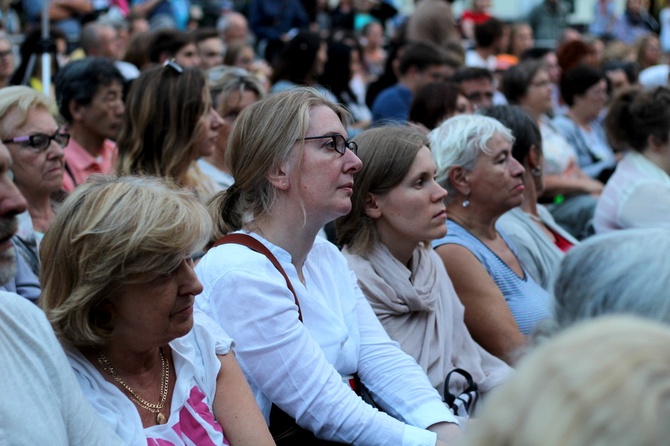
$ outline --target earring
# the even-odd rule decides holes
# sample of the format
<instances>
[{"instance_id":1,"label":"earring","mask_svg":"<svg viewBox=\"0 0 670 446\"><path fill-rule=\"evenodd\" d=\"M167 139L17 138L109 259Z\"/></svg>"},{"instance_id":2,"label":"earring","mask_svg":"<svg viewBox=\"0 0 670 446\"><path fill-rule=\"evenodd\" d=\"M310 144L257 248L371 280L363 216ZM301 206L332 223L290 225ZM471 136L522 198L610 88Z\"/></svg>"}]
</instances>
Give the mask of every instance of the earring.
<instances>
[{"instance_id":1,"label":"earring","mask_svg":"<svg viewBox=\"0 0 670 446\"><path fill-rule=\"evenodd\" d=\"M282 185L283 186L285 187L287 184L286 182L283 182Z\"/></svg>"},{"instance_id":2,"label":"earring","mask_svg":"<svg viewBox=\"0 0 670 446\"><path fill-rule=\"evenodd\" d=\"M467 208L470 205L470 201L467 199L463 201L462 206L463 208Z\"/></svg>"},{"instance_id":3,"label":"earring","mask_svg":"<svg viewBox=\"0 0 670 446\"><path fill-rule=\"evenodd\" d=\"M536 177L538 177L542 175L542 168L540 167L536 167L532 169L531 170L531 174Z\"/></svg>"}]
</instances>

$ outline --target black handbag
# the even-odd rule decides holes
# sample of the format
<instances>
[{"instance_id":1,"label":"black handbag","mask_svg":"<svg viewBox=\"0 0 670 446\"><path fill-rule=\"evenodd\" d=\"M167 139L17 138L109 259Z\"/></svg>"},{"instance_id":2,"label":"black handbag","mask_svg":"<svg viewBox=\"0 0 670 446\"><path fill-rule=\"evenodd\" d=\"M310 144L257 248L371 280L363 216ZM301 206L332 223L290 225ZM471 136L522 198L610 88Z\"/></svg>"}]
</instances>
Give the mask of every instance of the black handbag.
<instances>
[{"instance_id":1,"label":"black handbag","mask_svg":"<svg viewBox=\"0 0 670 446\"><path fill-rule=\"evenodd\" d=\"M466 371L459 368L455 368L448 373L445 379L444 388L444 400L451 410L456 416L471 416L475 413L476 406L480 396L477 383L473 379L471 375ZM454 373L462 376L466 380L467 388L457 395L450 393L449 388L450 380Z\"/></svg>"}]
</instances>

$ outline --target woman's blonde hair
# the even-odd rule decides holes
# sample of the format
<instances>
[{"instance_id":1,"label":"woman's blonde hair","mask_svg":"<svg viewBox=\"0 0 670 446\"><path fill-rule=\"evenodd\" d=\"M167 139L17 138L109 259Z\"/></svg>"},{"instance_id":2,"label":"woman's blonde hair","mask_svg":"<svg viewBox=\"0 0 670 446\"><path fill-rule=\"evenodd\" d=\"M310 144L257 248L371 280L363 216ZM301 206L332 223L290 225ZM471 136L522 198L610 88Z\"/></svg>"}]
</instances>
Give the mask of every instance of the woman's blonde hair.
<instances>
[{"instance_id":1,"label":"woman's blonde hair","mask_svg":"<svg viewBox=\"0 0 670 446\"><path fill-rule=\"evenodd\" d=\"M152 68L144 72L133 82L126 101L126 110L117 142L119 154L116 169L117 174L122 175L144 174L172 178L184 184L189 167L198 155L195 142L202 126L200 118L209 111L211 101L204 72L197 68L180 67L176 69L169 65Z\"/></svg>"},{"instance_id":2,"label":"woman's blonde hair","mask_svg":"<svg viewBox=\"0 0 670 446\"><path fill-rule=\"evenodd\" d=\"M665 325L637 317L616 315L580 323L544 343L522 360L511 380L492 392L485 402L475 428L467 432L463 446L620 446L665 444L670 436L670 356L670 329Z\"/></svg>"},{"instance_id":3,"label":"woman's blonde hair","mask_svg":"<svg viewBox=\"0 0 670 446\"><path fill-rule=\"evenodd\" d=\"M328 100L314 89L307 87L300 87L271 95L266 98L250 105L241 112L236 121L231 133L226 154L226 160L235 182L229 189L214 196L208 205L215 223L214 239L241 228L252 221L269 213L276 198L274 189L267 177L270 172L292 156L296 147L299 151L296 159L300 162L303 147L302 140L306 135L310 122L310 112L314 107L325 106L334 111L345 127L349 116L344 108Z\"/></svg>"},{"instance_id":4,"label":"woman's blonde hair","mask_svg":"<svg viewBox=\"0 0 670 446\"><path fill-rule=\"evenodd\" d=\"M4 139L10 137L11 129L7 128L5 118L9 113L16 112L18 120L15 124L17 128L24 125L28 117L28 113L35 108L42 108L50 112L54 109L55 105L49 97L34 89L26 86L10 86L0 89L0 138Z\"/></svg>"},{"instance_id":5,"label":"woman's blonde hair","mask_svg":"<svg viewBox=\"0 0 670 446\"><path fill-rule=\"evenodd\" d=\"M397 186L405 177L421 148L428 145L428 139L425 133L417 128L406 126L386 126L369 129L352 139L358 144L358 156L362 162L362 169L354 174L354 189L352 197L352 208L350 213L337 219L335 223L336 227L338 245L342 246L346 245L351 252L361 255L365 255L369 253L379 237L375 221L366 216L365 207L369 193L383 195Z\"/></svg>"},{"instance_id":6,"label":"woman's blonde hair","mask_svg":"<svg viewBox=\"0 0 670 446\"><path fill-rule=\"evenodd\" d=\"M205 245L211 230L211 223L205 207L192 192L180 187L170 180L147 176L109 177L96 175L74 190L65 200L49 230L45 235L40 247L42 293L40 303L60 339L74 346L99 345L106 343L115 323L103 307L106 301L113 299L121 287L132 284L145 283L172 272L187 258Z\"/></svg>"}]
</instances>

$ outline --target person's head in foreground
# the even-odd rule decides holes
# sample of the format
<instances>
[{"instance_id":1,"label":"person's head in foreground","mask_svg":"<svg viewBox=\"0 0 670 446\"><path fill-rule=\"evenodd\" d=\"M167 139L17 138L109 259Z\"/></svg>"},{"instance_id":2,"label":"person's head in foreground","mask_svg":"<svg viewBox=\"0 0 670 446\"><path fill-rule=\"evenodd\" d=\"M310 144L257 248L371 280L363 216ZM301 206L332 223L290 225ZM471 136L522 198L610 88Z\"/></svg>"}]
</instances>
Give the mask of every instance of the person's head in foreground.
<instances>
[{"instance_id":1,"label":"person's head in foreground","mask_svg":"<svg viewBox=\"0 0 670 446\"><path fill-rule=\"evenodd\" d=\"M553 338L530 353L519 366L514 377L494 392L484 404L475 428L467 432L464 446L604 446L657 445L664 444L670 436L670 426L667 422L670 412L670 330L667 326L638 317L617 315L578 324Z\"/></svg>"},{"instance_id":2,"label":"person's head in foreground","mask_svg":"<svg viewBox=\"0 0 670 446\"><path fill-rule=\"evenodd\" d=\"M670 323L670 300L667 295L670 288L670 275L666 273L667 258L670 251L670 228L641 228L615 231L610 233L591 237L569 251L562 262L559 274L554 285L555 309L555 321L560 328L565 328L577 322L607 314L624 313L634 314L666 323Z\"/></svg>"}]
</instances>

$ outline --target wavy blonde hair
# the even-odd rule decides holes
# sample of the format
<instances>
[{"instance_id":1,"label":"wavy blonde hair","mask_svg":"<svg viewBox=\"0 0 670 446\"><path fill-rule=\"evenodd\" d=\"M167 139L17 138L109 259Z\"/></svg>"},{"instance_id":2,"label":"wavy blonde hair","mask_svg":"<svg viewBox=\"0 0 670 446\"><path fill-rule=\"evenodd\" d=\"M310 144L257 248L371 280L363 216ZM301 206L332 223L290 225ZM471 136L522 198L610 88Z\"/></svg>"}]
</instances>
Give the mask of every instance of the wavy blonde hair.
<instances>
[{"instance_id":1,"label":"wavy blonde hair","mask_svg":"<svg viewBox=\"0 0 670 446\"><path fill-rule=\"evenodd\" d=\"M211 231L211 224L206 209L194 193L180 187L171 180L146 176L110 177L96 175L75 189L65 200L49 230L45 235L40 247L42 293L40 303L60 339L74 346L101 345L106 342L115 322L103 308L104 301L113 299L120 288L128 284L146 283L175 270L183 260L204 246Z\"/></svg>"}]
</instances>

